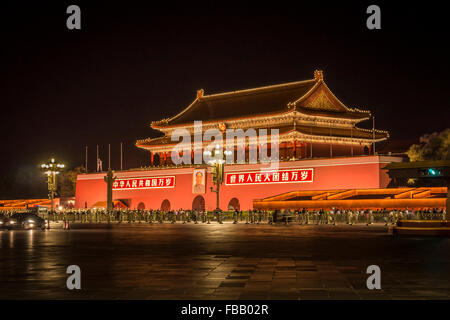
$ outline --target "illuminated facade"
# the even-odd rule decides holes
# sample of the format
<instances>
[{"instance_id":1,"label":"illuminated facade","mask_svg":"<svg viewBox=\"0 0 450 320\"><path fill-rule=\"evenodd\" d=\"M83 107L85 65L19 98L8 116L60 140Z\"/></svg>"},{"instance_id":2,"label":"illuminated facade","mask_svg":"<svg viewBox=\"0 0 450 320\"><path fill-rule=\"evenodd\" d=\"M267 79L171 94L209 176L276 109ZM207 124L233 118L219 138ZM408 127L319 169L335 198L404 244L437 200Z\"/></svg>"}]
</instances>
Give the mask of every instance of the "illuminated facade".
<instances>
[{"instance_id":1,"label":"illuminated facade","mask_svg":"<svg viewBox=\"0 0 450 320\"><path fill-rule=\"evenodd\" d=\"M446 206L447 187L432 187L410 188L403 187L403 188L352 189L336 190L294 191L262 199L256 199L252 202L254 207L260 209L290 209L294 208L319 209L319 208L326 209L336 208L345 209L356 209L361 208L377 210L378 209L432 209L437 208L444 209Z\"/></svg>"},{"instance_id":2,"label":"illuminated facade","mask_svg":"<svg viewBox=\"0 0 450 320\"><path fill-rule=\"evenodd\" d=\"M203 131L214 128L222 130L229 129L240 129L244 130L253 129L279 129L279 151L280 160L302 159L306 158L362 155L371 153L372 144L388 139L387 131L361 129L356 126L359 122L370 119L371 112L347 107L333 94L324 82L322 71L316 70L314 74L314 79L296 82L217 94L205 95L203 89L197 91L197 98L184 110L170 119L164 119L151 124L152 128L161 131L164 135L158 138L138 140L136 146L151 151L151 164L170 165L172 161L169 155L176 143L170 140L174 130L182 128L190 131L193 135L194 121L202 119L202 127ZM201 147L197 151L192 149L192 160L195 152L202 152ZM247 143L246 147L248 160L248 151L252 146ZM253 147L268 147L257 145Z\"/></svg>"},{"instance_id":3,"label":"illuminated facade","mask_svg":"<svg viewBox=\"0 0 450 320\"><path fill-rule=\"evenodd\" d=\"M137 147L148 150L151 166L141 169L114 172L117 178L113 186L113 199L124 203L131 208L151 209L215 209L215 194L209 190L212 185L210 169L205 163L174 165L170 154L178 142L171 139L173 132L178 129L186 130L194 139L194 121L202 120L201 135L210 129L217 129L225 134L226 129L240 129L244 131L266 129L268 133L275 129L279 131L279 166L275 171L265 169L269 166L258 158L256 162L249 161L250 152L272 154L270 142L251 144L247 138L243 144L236 139L232 141L236 156L238 146L246 151L243 163L226 164L224 181L220 195L220 208L225 210L231 207L246 210L253 207L253 200L296 190L348 189L361 188L380 188L388 186L389 178L382 168L388 163L402 158L373 155L373 145L390 137L386 131L361 129L356 124L371 118L370 112L347 107L333 94L324 82L322 71L315 70L313 79L283 84L217 94L205 95L203 90L198 90L196 100L174 117L151 123L151 127L162 132L162 137L143 139L136 142ZM93 207L97 202L106 200L106 188L103 179L105 173L78 175L76 197L76 207ZM191 163L200 157L211 141L202 141L192 145L190 152Z\"/></svg>"}]
</instances>

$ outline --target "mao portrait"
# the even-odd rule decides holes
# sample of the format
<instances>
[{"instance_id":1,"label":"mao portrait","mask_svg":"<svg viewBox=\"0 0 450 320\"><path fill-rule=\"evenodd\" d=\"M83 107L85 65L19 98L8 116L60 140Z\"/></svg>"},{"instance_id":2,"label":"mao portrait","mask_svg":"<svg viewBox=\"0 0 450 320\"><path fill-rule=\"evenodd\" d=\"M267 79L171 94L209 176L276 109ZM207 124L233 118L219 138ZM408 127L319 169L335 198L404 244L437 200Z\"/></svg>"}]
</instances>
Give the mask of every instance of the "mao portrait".
<instances>
[{"instance_id":1,"label":"mao portrait","mask_svg":"<svg viewBox=\"0 0 450 320\"><path fill-rule=\"evenodd\" d=\"M198 169L193 171L193 193L196 194L201 193L205 193L205 169Z\"/></svg>"}]
</instances>

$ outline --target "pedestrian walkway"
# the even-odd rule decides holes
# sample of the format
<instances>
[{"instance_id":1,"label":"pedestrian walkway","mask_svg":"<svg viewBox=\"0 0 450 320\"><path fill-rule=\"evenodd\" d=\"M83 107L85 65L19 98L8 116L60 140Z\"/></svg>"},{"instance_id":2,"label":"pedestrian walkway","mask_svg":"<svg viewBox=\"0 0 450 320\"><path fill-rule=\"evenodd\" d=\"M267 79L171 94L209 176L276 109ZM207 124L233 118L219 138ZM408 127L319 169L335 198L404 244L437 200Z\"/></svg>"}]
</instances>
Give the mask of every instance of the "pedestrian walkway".
<instances>
[{"instance_id":1,"label":"pedestrian walkway","mask_svg":"<svg viewBox=\"0 0 450 320\"><path fill-rule=\"evenodd\" d=\"M0 299L289 299L450 299L450 241L444 239L438 242L432 238L396 238L387 233L385 226L345 225L251 225L226 223L222 224L133 224L115 229L24 231L0 231ZM71 264L79 264L82 274L82 291L70 291L66 289L66 267ZM382 290L369 290L366 286L366 267L373 264L380 265Z\"/></svg>"}]
</instances>

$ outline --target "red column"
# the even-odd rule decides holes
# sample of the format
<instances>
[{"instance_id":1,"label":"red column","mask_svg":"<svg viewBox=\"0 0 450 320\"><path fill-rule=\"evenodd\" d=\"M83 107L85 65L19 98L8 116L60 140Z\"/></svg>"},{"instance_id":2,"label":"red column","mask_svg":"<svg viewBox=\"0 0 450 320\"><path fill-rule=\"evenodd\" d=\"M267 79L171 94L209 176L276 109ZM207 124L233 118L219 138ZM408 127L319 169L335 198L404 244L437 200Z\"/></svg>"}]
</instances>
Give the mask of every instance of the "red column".
<instances>
[{"instance_id":1,"label":"red column","mask_svg":"<svg viewBox=\"0 0 450 320\"><path fill-rule=\"evenodd\" d=\"M245 146L245 153L244 162L247 163L249 162L249 146Z\"/></svg>"},{"instance_id":2,"label":"red column","mask_svg":"<svg viewBox=\"0 0 450 320\"><path fill-rule=\"evenodd\" d=\"M266 157L269 157L268 152L268 145L267 143L265 144L259 145L259 153L258 155L260 162L262 158L262 154L265 154Z\"/></svg>"},{"instance_id":3,"label":"red column","mask_svg":"<svg viewBox=\"0 0 450 320\"><path fill-rule=\"evenodd\" d=\"M299 155L299 159L303 158L303 154L302 156L303 150L303 144L301 141L299 144L299 152L298 150Z\"/></svg>"},{"instance_id":4,"label":"red column","mask_svg":"<svg viewBox=\"0 0 450 320\"><path fill-rule=\"evenodd\" d=\"M294 140L293 143L293 158L297 159L295 158L297 158L296 149L296 140Z\"/></svg>"},{"instance_id":5,"label":"red column","mask_svg":"<svg viewBox=\"0 0 450 320\"><path fill-rule=\"evenodd\" d=\"M258 148L257 145L251 144L250 146L249 144L248 155L248 162L250 162L250 154L251 156L254 152L256 148L256 153L258 152Z\"/></svg>"},{"instance_id":6,"label":"red column","mask_svg":"<svg viewBox=\"0 0 450 320\"><path fill-rule=\"evenodd\" d=\"M152 151L151 156L151 166L153 166L154 162L154 154Z\"/></svg>"}]
</instances>

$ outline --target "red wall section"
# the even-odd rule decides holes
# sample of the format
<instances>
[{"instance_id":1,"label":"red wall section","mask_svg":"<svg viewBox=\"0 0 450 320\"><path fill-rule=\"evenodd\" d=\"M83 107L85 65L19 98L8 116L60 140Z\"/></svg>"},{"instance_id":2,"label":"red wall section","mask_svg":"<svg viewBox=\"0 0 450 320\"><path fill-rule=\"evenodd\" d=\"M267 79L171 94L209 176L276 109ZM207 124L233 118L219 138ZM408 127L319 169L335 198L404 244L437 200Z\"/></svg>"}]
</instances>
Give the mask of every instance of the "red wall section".
<instances>
[{"instance_id":1,"label":"red wall section","mask_svg":"<svg viewBox=\"0 0 450 320\"><path fill-rule=\"evenodd\" d=\"M252 208L252 200L263 198L295 190L349 189L362 188L385 188L389 182L389 178L382 168L388 163L393 161L398 162L402 159L397 157L364 156L360 157L317 159L280 162L279 169L314 168L314 182L231 186L222 185L220 191L220 208L226 210L231 199L235 198L239 199L241 210ZM175 187L166 189L118 190L113 192L113 200L126 199L130 202L130 208L135 209L140 202L144 203L146 209L157 209L161 207L161 203L166 199L170 201L171 209L191 209L193 201L197 194L192 194L192 173L195 168L179 168L175 169L157 169L115 172L118 178L139 177L149 177L161 175L176 175ZM76 190L76 208L84 208L86 202L88 207L92 207L97 201L106 201L106 184L103 180L104 172L94 174L83 174L78 176ZM209 190L212 185L211 176L208 169L206 188L206 193L201 195L205 198L206 210L213 210L216 205L216 194ZM244 165L229 165L225 166L225 172L244 171L253 171L258 170L265 165L257 164L246 164Z\"/></svg>"},{"instance_id":2,"label":"red wall section","mask_svg":"<svg viewBox=\"0 0 450 320\"><path fill-rule=\"evenodd\" d=\"M103 174L89 174L85 175L79 175L77 179L76 187L75 208L85 208L85 202L88 208L92 206L99 201L106 201L106 184L103 178ZM81 176L85 176L91 178L85 180L80 179Z\"/></svg>"}]
</instances>

